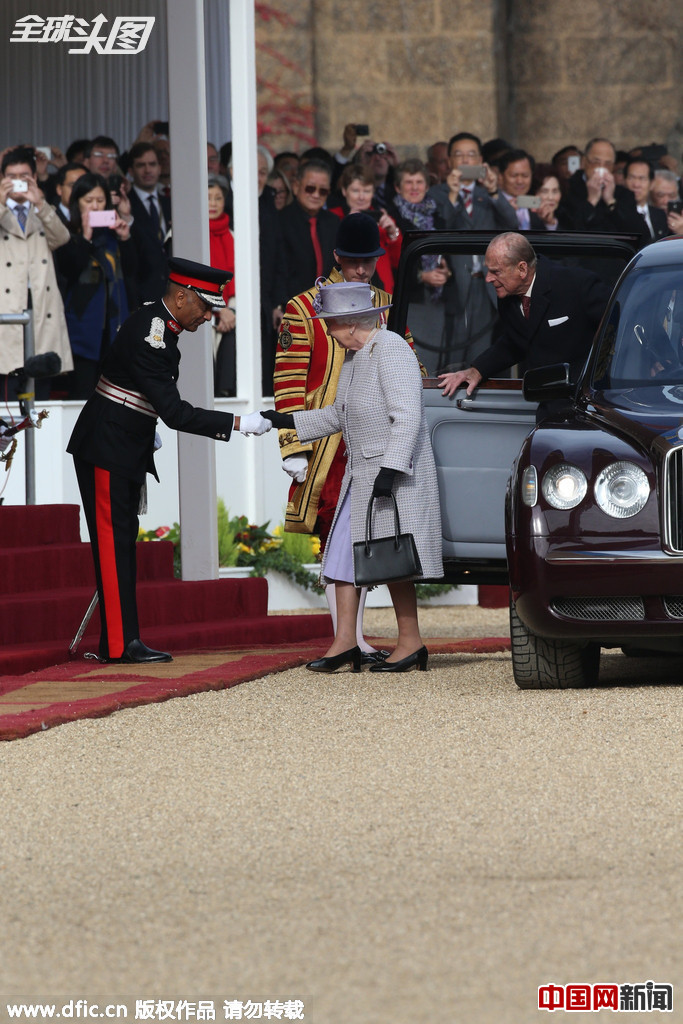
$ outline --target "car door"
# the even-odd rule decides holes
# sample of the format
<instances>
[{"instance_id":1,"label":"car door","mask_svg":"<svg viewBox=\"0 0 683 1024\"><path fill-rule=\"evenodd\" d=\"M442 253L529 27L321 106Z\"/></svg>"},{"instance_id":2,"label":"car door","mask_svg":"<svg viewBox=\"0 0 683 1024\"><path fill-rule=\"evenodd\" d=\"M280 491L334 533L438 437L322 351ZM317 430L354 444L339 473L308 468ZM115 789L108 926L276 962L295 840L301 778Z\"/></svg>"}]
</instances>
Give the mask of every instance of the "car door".
<instances>
[{"instance_id":1,"label":"car door","mask_svg":"<svg viewBox=\"0 0 683 1024\"><path fill-rule=\"evenodd\" d=\"M464 387L449 398L444 398L435 375L424 380L424 402L436 463L440 492L444 564L449 582L490 583L507 581L504 517L505 492L510 470L525 437L535 425L536 404L524 401L519 370L513 367L511 378L486 381L469 397ZM490 344L498 330L494 295L489 302L484 289L484 253L495 232L414 232L405 237L388 326L399 334L415 326L416 352L432 372L438 372L440 358L443 369L459 369L463 365L453 361L453 355L469 355L472 337L479 344L483 335ZM615 281L636 249L636 238L571 233L561 234L529 233L528 237L536 252L572 265L600 266ZM452 267L451 290L435 295L420 287L420 268L437 257ZM462 279L468 273L478 282L480 324L468 319L462 298ZM464 344L459 343L464 331L467 335ZM494 321L489 323L489 307Z\"/></svg>"}]
</instances>

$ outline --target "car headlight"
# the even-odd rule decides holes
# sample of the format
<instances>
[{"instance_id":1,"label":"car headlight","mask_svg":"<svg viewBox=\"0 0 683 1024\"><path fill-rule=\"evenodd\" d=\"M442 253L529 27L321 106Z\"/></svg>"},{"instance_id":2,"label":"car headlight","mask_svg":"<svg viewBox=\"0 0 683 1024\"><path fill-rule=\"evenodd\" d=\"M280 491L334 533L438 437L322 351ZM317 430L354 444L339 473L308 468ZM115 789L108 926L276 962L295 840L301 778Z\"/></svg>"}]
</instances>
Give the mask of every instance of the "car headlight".
<instances>
[{"instance_id":1,"label":"car headlight","mask_svg":"<svg viewBox=\"0 0 683 1024\"><path fill-rule=\"evenodd\" d=\"M555 509L566 510L576 507L583 499L587 491L587 479L583 472L576 467L568 464L558 464L545 473L542 484L542 492L547 502Z\"/></svg>"},{"instance_id":2,"label":"car headlight","mask_svg":"<svg viewBox=\"0 0 683 1024\"><path fill-rule=\"evenodd\" d=\"M603 469L597 478L594 489L595 497L600 508L607 514L615 518L627 518L635 515L646 505L650 492L650 486L646 475L642 469L636 465L625 461L618 461Z\"/></svg>"}]
</instances>

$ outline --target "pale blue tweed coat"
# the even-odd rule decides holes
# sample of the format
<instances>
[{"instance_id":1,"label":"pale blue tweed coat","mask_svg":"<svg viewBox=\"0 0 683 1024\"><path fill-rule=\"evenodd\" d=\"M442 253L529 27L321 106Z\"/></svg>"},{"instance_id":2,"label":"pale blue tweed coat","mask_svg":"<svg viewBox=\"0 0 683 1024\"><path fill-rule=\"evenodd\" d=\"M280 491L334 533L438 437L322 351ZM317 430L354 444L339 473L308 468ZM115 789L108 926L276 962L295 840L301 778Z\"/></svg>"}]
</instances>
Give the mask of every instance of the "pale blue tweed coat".
<instances>
[{"instance_id":1,"label":"pale blue tweed coat","mask_svg":"<svg viewBox=\"0 0 683 1024\"><path fill-rule=\"evenodd\" d=\"M381 466L398 470L393 489L399 509L401 532L414 534L422 566L422 579L443 577L441 520L436 470L423 407L422 380L416 356L401 336L382 328L361 350L347 352L341 371L334 404L321 409L294 412L294 420L299 440L304 443L341 431L347 448L347 465L342 484L334 523L347 490L351 485L351 542L364 540L367 508L375 479ZM373 536L384 537L394 533L393 506L389 499L379 498L374 501ZM321 570L325 575L325 554Z\"/></svg>"}]
</instances>

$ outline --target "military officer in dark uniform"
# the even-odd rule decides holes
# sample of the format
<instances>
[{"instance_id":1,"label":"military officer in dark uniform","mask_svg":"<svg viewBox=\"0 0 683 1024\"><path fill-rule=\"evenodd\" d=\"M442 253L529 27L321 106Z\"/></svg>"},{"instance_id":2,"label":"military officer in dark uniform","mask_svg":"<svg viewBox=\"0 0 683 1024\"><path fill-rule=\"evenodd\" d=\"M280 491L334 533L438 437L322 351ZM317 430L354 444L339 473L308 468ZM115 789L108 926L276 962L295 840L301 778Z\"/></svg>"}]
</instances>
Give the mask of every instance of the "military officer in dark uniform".
<instances>
[{"instance_id":1,"label":"military officer in dark uniform","mask_svg":"<svg viewBox=\"0 0 683 1024\"><path fill-rule=\"evenodd\" d=\"M124 322L109 350L96 389L79 416L66 450L73 456L93 551L101 618L100 659L109 662L143 663L173 660L170 654L149 649L139 638L136 596L136 547L140 496L147 472L156 475L153 458L157 417L174 429L227 441L233 428L245 434L266 432L272 425L257 412L243 416L197 408L181 399L177 386L180 358L177 338L183 330L195 332L201 324L210 320L214 309L224 306L222 291L230 276L226 271L176 258L169 260L169 279L163 298L141 307Z\"/></svg>"}]
</instances>

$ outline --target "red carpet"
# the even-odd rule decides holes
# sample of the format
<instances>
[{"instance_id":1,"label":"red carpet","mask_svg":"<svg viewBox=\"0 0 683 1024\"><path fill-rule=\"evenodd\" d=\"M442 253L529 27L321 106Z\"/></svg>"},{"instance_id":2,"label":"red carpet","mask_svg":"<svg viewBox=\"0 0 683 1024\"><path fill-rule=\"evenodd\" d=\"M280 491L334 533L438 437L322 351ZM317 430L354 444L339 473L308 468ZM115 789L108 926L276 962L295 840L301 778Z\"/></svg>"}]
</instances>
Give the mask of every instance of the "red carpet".
<instances>
[{"instance_id":1,"label":"red carpet","mask_svg":"<svg viewBox=\"0 0 683 1024\"><path fill-rule=\"evenodd\" d=\"M117 710L161 701L203 691L226 689L239 683L298 666L322 654L328 647L329 639L308 639L298 644L262 645L225 650L193 651L175 656L172 663L154 665L144 670L139 666L103 665L79 658L70 663L22 675L0 677L0 740L16 739L77 719L107 716ZM463 640L430 638L427 642L431 653L487 653L509 650L509 639L484 638ZM392 647L392 641L377 639L377 644Z\"/></svg>"}]
</instances>

